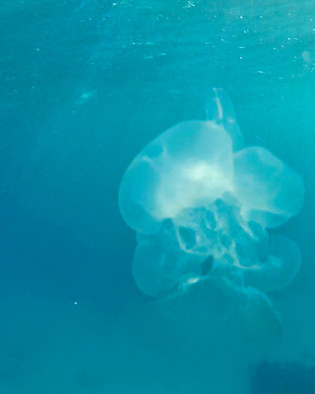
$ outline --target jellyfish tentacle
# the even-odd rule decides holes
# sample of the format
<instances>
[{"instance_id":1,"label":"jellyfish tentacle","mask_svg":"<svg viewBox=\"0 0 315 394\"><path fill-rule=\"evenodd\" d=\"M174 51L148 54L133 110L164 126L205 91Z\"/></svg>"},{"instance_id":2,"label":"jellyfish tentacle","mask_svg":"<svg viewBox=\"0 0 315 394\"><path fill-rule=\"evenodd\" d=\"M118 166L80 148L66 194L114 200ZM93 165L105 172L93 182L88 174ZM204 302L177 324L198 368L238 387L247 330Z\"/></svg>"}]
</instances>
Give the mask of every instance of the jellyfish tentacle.
<instances>
[{"instance_id":1,"label":"jellyfish tentacle","mask_svg":"<svg viewBox=\"0 0 315 394\"><path fill-rule=\"evenodd\" d=\"M230 99L226 93L222 88L213 88L210 93L207 97L205 102L206 114L206 120L214 122L228 132L232 139L233 145L233 150L238 151L244 147L244 138L238 126L235 112L234 107Z\"/></svg>"}]
</instances>

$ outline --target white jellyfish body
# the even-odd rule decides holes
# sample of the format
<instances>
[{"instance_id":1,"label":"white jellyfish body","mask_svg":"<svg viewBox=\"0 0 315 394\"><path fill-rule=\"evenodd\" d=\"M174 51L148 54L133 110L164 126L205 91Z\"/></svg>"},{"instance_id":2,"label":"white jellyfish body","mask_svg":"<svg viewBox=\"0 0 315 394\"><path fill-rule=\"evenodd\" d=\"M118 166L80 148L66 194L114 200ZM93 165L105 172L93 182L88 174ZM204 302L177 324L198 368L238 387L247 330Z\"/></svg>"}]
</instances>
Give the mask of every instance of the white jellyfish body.
<instances>
[{"instance_id":1,"label":"white jellyfish body","mask_svg":"<svg viewBox=\"0 0 315 394\"><path fill-rule=\"evenodd\" d=\"M232 147L231 139L224 129L212 122L190 121L178 125L166 131L144 148L131 164L126 173L120 186L119 201L121 213L128 225L136 231L146 233L155 232L159 223L168 218L176 218L184 209L201 206L210 201L214 201L227 190L231 189L233 176Z\"/></svg>"},{"instance_id":2,"label":"white jellyfish body","mask_svg":"<svg viewBox=\"0 0 315 394\"><path fill-rule=\"evenodd\" d=\"M237 124L231 103L222 90L216 89L208 105L207 120L184 122L165 131L143 149L135 158L123 176L119 192L119 205L122 216L128 225L138 233L137 244L133 265L133 273L139 289L152 297L161 297L171 294L179 294L191 285L197 285L200 280L211 279L223 284L222 279L228 280L235 289L242 289L242 294L257 294L283 288L289 284L298 271L301 259L298 247L290 240L280 237L269 237L268 228L277 227L298 213L302 205L304 192L302 179L269 151L261 147L244 147L244 141Z\"/></svg>"}]
</instances>

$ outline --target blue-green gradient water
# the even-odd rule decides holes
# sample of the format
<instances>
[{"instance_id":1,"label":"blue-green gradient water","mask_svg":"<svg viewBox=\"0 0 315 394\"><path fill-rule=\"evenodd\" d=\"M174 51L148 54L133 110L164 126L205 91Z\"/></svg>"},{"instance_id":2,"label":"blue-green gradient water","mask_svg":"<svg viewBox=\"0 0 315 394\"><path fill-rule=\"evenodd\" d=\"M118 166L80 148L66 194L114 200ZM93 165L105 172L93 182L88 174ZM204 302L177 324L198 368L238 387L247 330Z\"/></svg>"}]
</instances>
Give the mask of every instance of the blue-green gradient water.
<instances>
[{"instance_id":1,"label":"blue-green gradient water","mask_svg":"<svg viewBox=\"0 0 315 394\"><path fill-rule=\"evenodd\" d=\"M0 273L0 394L84 394L259 394L250 389L254 366L261 361L299 363L307 367L315 365L315 251L315 171L315 3L311 0L268 0L263 2L248 0L28 0L1 0L0 5ZM139 292L130 273L135 242L134 234L121 219L117 204L118 187L126 167L142 147L168 127L186 119L204 119L204 103L212 87L223 87L234 104L240 127L249 145L262 144L302 175L307 195L302 212L280 230L299 245L303 258L301 271L289 287L272 295L272 300L282 314L283 326L281 338L274 340L264 319L257 319L251 327L246 326L230 304L215 290L205 293L202 288L170 301L153 301Z\"/></svg>"}]
</instances>

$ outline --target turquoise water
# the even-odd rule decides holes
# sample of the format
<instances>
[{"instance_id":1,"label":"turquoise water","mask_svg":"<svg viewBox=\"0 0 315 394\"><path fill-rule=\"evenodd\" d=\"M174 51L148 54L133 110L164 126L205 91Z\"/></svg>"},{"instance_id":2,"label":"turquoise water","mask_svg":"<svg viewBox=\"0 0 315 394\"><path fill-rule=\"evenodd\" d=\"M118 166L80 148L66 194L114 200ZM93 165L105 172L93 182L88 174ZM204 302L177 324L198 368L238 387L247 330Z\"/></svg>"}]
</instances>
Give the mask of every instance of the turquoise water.
<instances>
[{"instance_id":1,"label":"turquoise water","mask_svg":"<svg viewBox=\"0 0 315 394\"><path fill-rule=\"evenodd\" d=\"M269 0L261 4L251 1L130 1L110 1L13 0L0 3L0 152L1 267L0 280L0 393L54 393L167 394L172 393L251 394L251 378L257 362L298 363L310 367L315 365L314 261L315 137L315 79L315 6L312 0L291 1ZM130 272L136 237L120 217L117 201L119 183L127 166L142 147L167 128L183 120L205 118L204 104L210 89L216 86L224 88L234 105L240 127L249 146L258 144L270 149L303 177L306 193L303 211L280 230L299 245L303 258L301 271L289 287L271 296L282 315L282 335L274 338L267 321L258 318L249 328L230 304L214 289L199 288L170 301L154 301L140 294Z\"/></svg>"}]
</instances>

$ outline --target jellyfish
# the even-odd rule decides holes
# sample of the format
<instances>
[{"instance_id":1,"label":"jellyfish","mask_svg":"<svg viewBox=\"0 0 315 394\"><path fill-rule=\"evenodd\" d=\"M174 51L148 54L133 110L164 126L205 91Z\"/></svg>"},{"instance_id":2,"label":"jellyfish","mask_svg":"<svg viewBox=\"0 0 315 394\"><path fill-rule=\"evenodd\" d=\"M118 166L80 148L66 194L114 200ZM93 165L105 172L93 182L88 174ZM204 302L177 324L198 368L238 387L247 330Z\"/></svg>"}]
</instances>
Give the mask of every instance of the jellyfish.
<instances>
[{"instance_id":1,"label":"jellyfish","mask_svg":"<svg viewBox=\"0 0 315 394\"><path fill-rule=\"evenodd\" d=\"M155 298L179 295L201 281L207 281L210 286L214 282L244 306L244 299L254 300L253 304L265 305L263 310L273 310L266 293L284 288L291 282L299 270L301 258L298 246L286 237L271 236L269 229L278 227L298 213L303 203L304 188L301 177L267 149L259 146L246 146L237 123L232 103L222 89L214 89L207 103L206 120L193 120L180 123L163 132L141 150L128 167L121 181L119 192L119 209L124 220L137 234L137 246L135 251L132 270L137 285L142 292Z\"/></svg>"}]
</instances>

